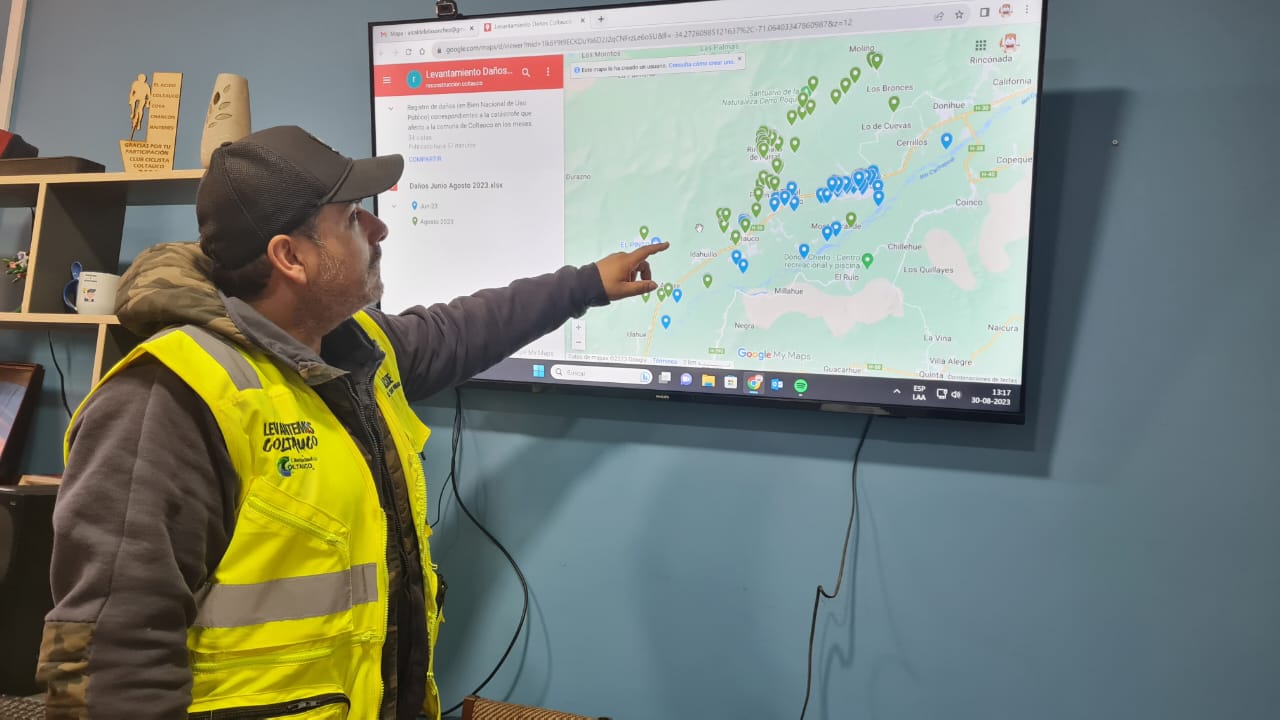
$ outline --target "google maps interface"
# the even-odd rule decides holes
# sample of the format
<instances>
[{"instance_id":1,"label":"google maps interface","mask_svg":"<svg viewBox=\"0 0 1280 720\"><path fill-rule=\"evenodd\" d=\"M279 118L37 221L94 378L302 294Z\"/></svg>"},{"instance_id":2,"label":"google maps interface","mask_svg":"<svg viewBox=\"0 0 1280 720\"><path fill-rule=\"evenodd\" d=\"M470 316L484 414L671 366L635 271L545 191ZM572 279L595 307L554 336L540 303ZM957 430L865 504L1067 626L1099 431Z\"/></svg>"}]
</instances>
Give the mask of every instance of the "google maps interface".
<instances>
[{"instance_id":1,"label":"google maps interface","mask_svg":"<svg viewBox=\"0 0 1280 720\"><path fill-rule=\"evenodd\" d=\"M663 240L672 247L652 260L657 292L588 312L481 376L487 379L579 384L1006 413L1020 411L1041 8L1033 4L955 3L858 8L856 3L801 0L792 3L716 2L373 26L372 39L376 153L404 153L407 167L399 186L379 197L379 212L392 228L384 247L385 310L396 312Z\"/></svg>"}]
</instances>

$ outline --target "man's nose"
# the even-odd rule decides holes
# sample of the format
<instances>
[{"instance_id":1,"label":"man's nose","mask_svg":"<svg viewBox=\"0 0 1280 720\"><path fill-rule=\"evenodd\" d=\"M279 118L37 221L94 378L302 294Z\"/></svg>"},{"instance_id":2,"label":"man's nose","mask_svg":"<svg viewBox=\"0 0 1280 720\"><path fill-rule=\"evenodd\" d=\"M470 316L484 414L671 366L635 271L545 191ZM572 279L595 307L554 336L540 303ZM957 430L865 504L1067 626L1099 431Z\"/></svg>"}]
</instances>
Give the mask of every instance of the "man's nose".
<instances>
[{"instance_id":1,"label":"man's nose","mask_svg":"<svg viewBox=\"0 0 1280 720\"><path fill-rule=\"evenodd\" d=\"M361 219L365 226L367 236L371 244L382 242L388 236L388 226L375 215L361 207Z\"/></svg>"}]
</instances>

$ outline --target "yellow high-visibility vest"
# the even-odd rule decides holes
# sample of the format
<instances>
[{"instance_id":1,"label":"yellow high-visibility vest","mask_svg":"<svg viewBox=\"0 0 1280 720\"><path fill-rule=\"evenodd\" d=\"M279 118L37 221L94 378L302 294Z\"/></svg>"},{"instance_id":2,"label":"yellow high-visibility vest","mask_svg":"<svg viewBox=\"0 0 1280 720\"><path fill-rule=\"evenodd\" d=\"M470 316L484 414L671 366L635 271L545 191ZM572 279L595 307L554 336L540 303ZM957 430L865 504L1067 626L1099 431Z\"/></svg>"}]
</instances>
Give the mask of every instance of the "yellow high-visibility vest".
<instances>
[{"instance_id":1,"label":"yellow high-visibility vest","mask_svg":"<svg viewBox=\"0 0 1280 720\"><path fill-rule=\"evenodd\" d=\"M189 326L164 331L138 346L103 378L103 383L144 354L156 358L183 379L207 404L219 426L240 481L236 525L225 554L197 596L197 618L187 637L193 679L191 713L262 709L262 718L285 714L292 719L377 718L383 693L381 666L388 621L387 522L373 474L352 437L318 395L294 372L284 372L264 353L243 348L205 329ZM363 311L355 319L386 355L373 380L377 405L394 439L395 452L406 475L422 561L429 639L428 690L423 712L433 719L441 715L434 675L434 648L441 619L437 605L438 579L430 554L425 477L419 454L431 432L416 416L404 397L395 356L387 336Z\"/></svg>"}]
</instances>

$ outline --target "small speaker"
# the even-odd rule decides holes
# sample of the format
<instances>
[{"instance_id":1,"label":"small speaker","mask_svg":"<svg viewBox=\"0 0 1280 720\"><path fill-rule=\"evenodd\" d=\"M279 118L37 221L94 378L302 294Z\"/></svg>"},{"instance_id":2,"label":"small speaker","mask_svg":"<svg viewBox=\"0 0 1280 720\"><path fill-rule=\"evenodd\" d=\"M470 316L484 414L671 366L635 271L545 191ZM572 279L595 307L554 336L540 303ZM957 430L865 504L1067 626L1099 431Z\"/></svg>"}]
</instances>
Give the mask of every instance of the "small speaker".
<instances>
[{"instance_id":1,"label":"small speaker","mask_svg":"<svg viewBox=\"0 0 1280 720\"><path fill-rule=\"evenodd\" d=\"M45 616L53 607L49 576L53 539L52 515L58 487L54 486L0 486L0 638L4 651L0 653L0 695L29 695L41 692L35 681L35 676Z\"/></svg>"}]
</instances>

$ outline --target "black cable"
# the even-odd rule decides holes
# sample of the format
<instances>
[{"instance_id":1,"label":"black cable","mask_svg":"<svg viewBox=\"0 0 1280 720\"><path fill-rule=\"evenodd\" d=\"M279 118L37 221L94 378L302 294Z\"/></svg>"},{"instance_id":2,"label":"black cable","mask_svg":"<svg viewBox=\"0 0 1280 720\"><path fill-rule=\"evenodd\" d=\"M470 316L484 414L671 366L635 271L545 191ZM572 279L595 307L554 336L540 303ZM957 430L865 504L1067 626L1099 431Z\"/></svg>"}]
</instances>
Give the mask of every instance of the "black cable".
<instances>
[{"instance_id":1,"label":"black cable","mask_svg":"<svg viewBox=\"0 0 1280 720\"><path fill-rule=\"evenodd\" d=\"M62 403L69 419L72 418L73 414L70 408L67 398L65 384L65 376L58 362L52 341L51 331L48 331L47 337L50 353L55 367L59 376Z\"/></svg>"},{"instance_id":2,"label":"black cable","mask_svg":"<svg viewBox=\"0 0 1280 720\"><path fill-rule=\"evenodd\" d=\"M451 461L451 470L450 481L455 499L459 506L471 521L500 551L511 565L521 584L523 595L523 607L516 630L509 644L498 663L485 679L470 695L478 695L496 674L508 658L518 639L525 623L529 606L529 592L526 578L517 563L503 545L481 524L464 504L457 487L457 475L454 460L456 460L457 439L460 433L462 409L460 392L455 386L455 428L454 457ZM459 701L455 706L443 711L442 716L452 713L463 705L465 701Z\"/></svg>"},{"instance_id":3,"label":"black cable","mask_svg":"<svg viewBox=\"0 0 1280 720\"><path fill-rule=\"evenodd\" d=\"M453 434L451 442L451 448L450 471L441 486L436 505L436 521L428 523L433 529L441 520L444 493L456 475L459 458L459 448L462 429L462 417L460 401L460 394L455 405L455 413L452 425Z\"/></svg>"},{"instance_id":4,"label":"black cable","mask_svg":"<svg viewBox=\"0 0 1280 720\"><path fill-rule=\"evenodd\" d=\"M808 645L808 665L805 696L800 719L804 719L811 693L813 665L813 648L816 629L816 622L821 598L833 599L838 596L842 585L842 581L850 539L854 526L858 503L857 492L857 473L860 455L864 446L866 438L874 416L868 416L855 450L851 474L852 496L852 506L841 555L837 580L835 586L835 593L829 594L821 584L817 586L814 599ZM861 522L857 524L860 531Z\"/></svg>"}]
</instances>

